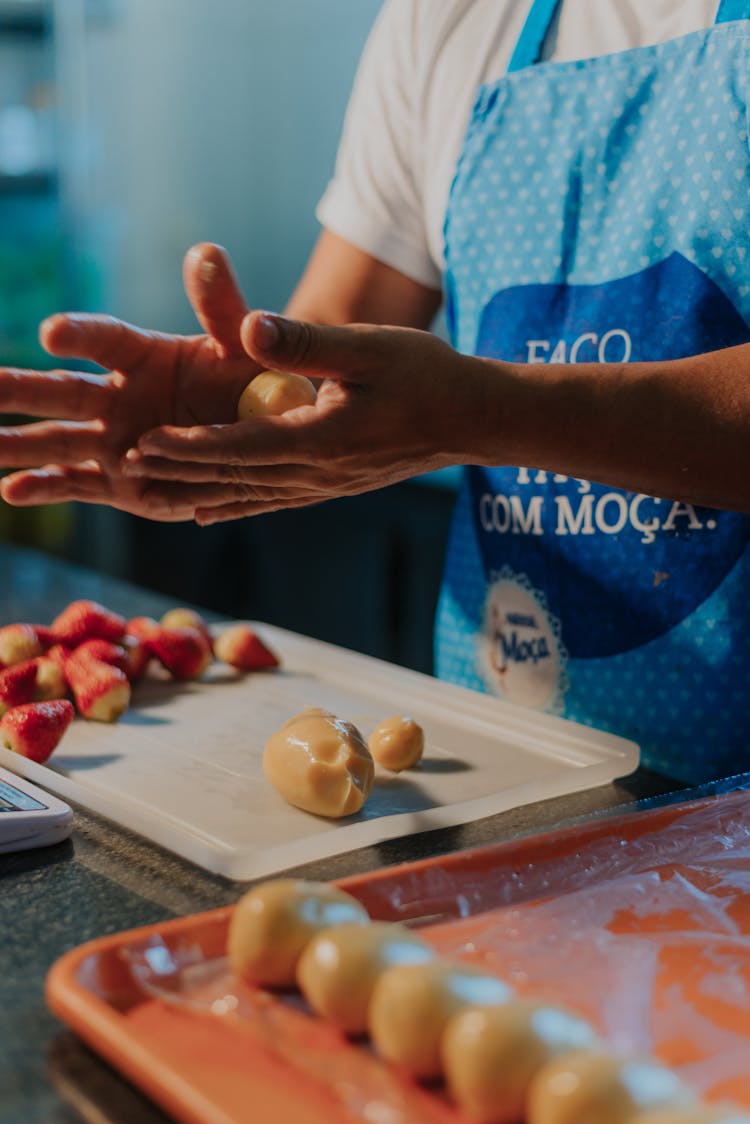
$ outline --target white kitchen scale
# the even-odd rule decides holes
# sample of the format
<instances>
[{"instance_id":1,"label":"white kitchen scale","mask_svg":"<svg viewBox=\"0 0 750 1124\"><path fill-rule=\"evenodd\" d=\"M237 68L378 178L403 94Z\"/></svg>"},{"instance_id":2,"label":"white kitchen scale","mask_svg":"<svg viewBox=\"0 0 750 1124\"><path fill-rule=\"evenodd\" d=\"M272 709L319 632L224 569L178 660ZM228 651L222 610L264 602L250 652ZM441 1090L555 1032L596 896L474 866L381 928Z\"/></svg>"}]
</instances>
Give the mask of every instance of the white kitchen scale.
<instances>
[{"instance_id":1,"label":"white kitchen scale","mask_svg":"<svg viewBox=\"0 0 750 1124\"><path fill-rule=\"evenodd\" d=\"M45 792L30 782L0 767L0 853L23 850L50 845L58 842L70 835L73 823L73 813L70 807L59 799Z\"/></svg>"}]
</instances>

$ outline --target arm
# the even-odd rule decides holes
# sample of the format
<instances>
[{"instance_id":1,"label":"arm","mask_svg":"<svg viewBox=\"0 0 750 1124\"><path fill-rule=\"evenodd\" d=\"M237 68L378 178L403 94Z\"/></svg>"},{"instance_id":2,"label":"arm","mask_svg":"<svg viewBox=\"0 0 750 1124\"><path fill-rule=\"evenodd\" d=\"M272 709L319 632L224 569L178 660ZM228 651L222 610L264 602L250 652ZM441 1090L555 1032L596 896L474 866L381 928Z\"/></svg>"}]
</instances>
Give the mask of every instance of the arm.
<instances>
[{"instance_id":1,"label":"arm","mask_svg":"<svg viewBox=\"0 0 750 1124\"><path fill-rule=\"evenodd\" d=\"M0 465L32 469L7 476L0 487L4 500L17 506L73 500L107 504L157 520L191 520L197 505L216 502L216 486L199 487L192 479L163 490L123 474L119 460L147 429L162 425L226 424L235 421L237 401L246 383L262 368L243 350L240 327L248 310L225 254L216 246L201 244L186 254L184 273L185 288L206 335L185 337L142 331L106 316L54 316L42 325L41 340L51 355L89 359L108 369L102 377L69 371L37 372L0 369L0 400L5 411L58 419L0 430ZM388 316L396 322L427 325L441 296L331 234L323 233L289 307L314 320L331 323Z\"/></svg>"},{"instance_id":2,"label":"arm","mask_svg":"<svg viewBox=\"0 0 750 1124\"><path fill-rule=\"evenodd\" d=\"M168 492L170 479L216 485L213 505L196 510L198 522L207 523L364 491L450 464L523 464L673 499L750 512L750 345L673 362L622 365L524 366L461 355L428 333L401 328L333 327L287 321L255 312L244 319L241 335L246 349L258 362L323 379L317 403L274 419L259 419L229 427L197 427L185 430L163 429L143 436L127 470L163 480Z\"/></svg>"}]
</instances>

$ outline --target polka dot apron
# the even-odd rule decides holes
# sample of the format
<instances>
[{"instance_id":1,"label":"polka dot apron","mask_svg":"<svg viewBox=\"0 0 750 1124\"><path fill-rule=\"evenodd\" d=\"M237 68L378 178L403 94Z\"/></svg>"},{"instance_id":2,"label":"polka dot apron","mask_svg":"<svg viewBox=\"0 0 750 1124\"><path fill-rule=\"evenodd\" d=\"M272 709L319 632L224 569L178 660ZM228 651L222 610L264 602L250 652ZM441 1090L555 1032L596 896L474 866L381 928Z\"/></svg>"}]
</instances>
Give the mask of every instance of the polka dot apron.
<instances>
[{"instance_id":1,"label":"polka dot apron","mask_svg":"<svg viewBox=\"0 0 750 1124\"><path fill-rule=\"evenodd\" d=\"M748 138L748 83L750 75L750 0L723 0L715 26L659 45L574 62L540 63L541 47L557 6L555 0L535 0L506 77L479 90L451 191L445 226L448 317L454 346L467 353L533 364L674 359L750 341L750 150ZM438 676L638 740L645 765L688 781L750 769L750 518L520 467L495 469L471 467L465 473L453 525L436 624Z\"/></svg>"}]
</instances>

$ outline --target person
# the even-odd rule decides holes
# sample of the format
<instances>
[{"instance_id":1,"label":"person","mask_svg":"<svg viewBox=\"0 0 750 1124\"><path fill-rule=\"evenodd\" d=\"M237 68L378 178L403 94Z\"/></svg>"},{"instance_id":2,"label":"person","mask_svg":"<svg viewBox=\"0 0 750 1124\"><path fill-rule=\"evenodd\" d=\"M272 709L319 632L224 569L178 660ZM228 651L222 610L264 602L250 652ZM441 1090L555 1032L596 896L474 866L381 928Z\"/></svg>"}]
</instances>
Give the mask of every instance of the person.
<instances>
[{"instance_id":1,"label":"person","mask_svg":"<svg viewBox=\"0 0 750 1124\"><path fill-rule=\"evenodd\" d=\"M158 520L194 519L203 525L361 492L447 465L465 465L436 622L436 670L441 677L636 739L647 765L686 780L747 768L750 752L750 377L750 261L747 55L750 38L750 0L636 0L606 5L597 0L387 0L366 47L347 114L336 172L318 212L324 229L283 317L247 308L224 251L202 243L185 257L185 286L205 334L188 338L148 332L102 316L55 315L41 329L49 353L99 362L109 374L3 371L0 396L7 409L52 419L0 431L0 463L18 469L2 482L2 496L15 505L74 499L108 504ZM319 379L317 402L277 417L236 422L236 400L250 377L266 366ZM450 344L428 331L444 293Z\"/></svg>"}]
</instances>

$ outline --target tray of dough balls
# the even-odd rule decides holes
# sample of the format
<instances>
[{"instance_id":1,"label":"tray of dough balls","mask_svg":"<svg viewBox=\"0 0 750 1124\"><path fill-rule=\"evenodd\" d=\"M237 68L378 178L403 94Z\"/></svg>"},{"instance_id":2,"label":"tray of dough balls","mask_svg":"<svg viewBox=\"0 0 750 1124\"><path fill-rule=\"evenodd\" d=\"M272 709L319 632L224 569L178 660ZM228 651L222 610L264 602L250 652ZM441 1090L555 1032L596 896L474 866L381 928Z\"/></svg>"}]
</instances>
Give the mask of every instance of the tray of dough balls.
<instances>
[{"instance_id":1,"label":"tray of dough balls","mask_svg":"<svg viewBox=\"0 0 750 1124\"><path fill-rule=\"evenodd\" d=\"M100 939L67 953L49 972L46 995L53 1011L176 1119L194 1124L243 1124L248 1120L329 1124L746 1124L750 1119L750 791L740 791L594 822L543 835L385 869L332 884L278 878L257 882L234 906Z\"/></svg>"},{"instance_id":2,"label":"tray of dough balls","mask_svg":"<svg viewBox=\"0 0 750 1124\"><path fill-rule=\"evenodd\" d=\"M250 879L405 834L454 825L534 801L602 784L635 769L639 751L633 743L268 625L237 622L208 630L193 610L173 610L160 622L140 617L127 621L94 602L73 602L49 626L9 624L0 630L0 704L12 705L0 722L0 763L73 802L93 810L215 872L236 879ZM65 671L60 692L73 699L15 706L20 686L27 690L30 662L54 673L56 660ZM43 741L39 708L47 707L57 724ZM33 630L38 643L29 647L28 635L18 630Z\"/></svg>"}]
</instances>

